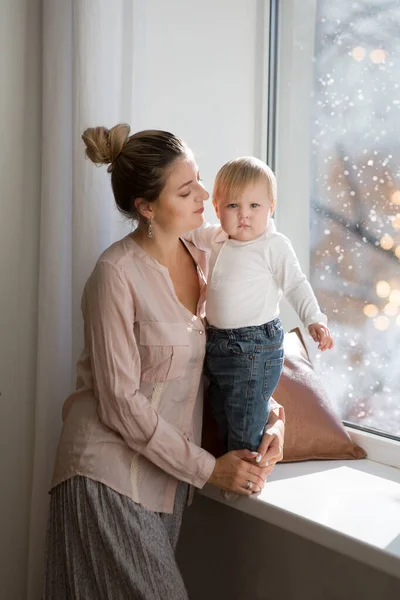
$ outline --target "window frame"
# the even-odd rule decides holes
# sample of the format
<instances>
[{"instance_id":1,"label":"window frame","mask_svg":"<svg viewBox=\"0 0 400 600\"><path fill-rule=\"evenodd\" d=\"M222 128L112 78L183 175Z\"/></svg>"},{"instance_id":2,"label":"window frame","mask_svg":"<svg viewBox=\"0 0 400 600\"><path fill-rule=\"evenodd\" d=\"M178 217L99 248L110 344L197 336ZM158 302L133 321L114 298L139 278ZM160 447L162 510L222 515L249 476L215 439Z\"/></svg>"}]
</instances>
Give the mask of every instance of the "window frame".
<instances>
[{"instance_id":1,"label":"window frame","mask_svg":"<svg viewBox=\"0 0 400 600\"><path fill-rule=\"evenodd\" d=\"M267 161L276 174L278 183L278 199L275 218L279 230L289 237L294 247L303 270L308 278L310 273L310 237L309 230L310 208L310 155L303 148L308 148L309 140L307 113L309 109L309 99L307 81L312 77L312 60L307 67L296 49L296 43L285 43L285 38L296 39L291 29L300 17L296 13L299 9L292 0L270 0L265 3L269 14L268 25L268 92L265 98L264 112L267 116L267 133L266 156ZM390 433L382 432L346 421L342 421L351 438L366 450L370 459L380 463L400 468L400 439ZM300 119L288 129L280 124L280 113L284 105L295 101L299 115L305 114L306 118ZM293 309L283 300L281 308L281 316L286 331L298 326L298 318ZM280 166L279 157L283 154L293 167L293 177L280 178ZM315 13L318 0L307 0L308 27L313 28L315 20L309 16L311 11ZM296 95L290 87L293 71L305 84L296 89ZM310 34L308 52L312 51L313 35ZM293 210L293 200L300 209ZM285 30L281 29L284 20Z\"/></svg>"}]
</instances>

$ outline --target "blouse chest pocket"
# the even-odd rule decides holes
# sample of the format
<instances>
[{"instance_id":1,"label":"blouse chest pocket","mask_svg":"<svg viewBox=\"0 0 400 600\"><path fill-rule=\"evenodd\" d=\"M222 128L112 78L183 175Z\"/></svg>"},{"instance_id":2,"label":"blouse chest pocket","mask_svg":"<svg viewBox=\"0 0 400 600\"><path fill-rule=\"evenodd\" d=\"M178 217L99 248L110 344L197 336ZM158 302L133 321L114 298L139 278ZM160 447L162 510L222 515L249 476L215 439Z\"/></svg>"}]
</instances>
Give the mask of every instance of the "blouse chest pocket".
<instances>
[{"instance_id":1,"label":"blouse chest pocket","mask_svg":"<svg viewBox=\"0 0 400 600\"><path fill-rule=\"evenodd\" d=\"M186 374L186 369L190 359L190 352L188 334L185 323L168 323L152 321L145 321L137 323L138 327L139 350L141 358L141 378L143 381L160 382L183 378Z\"/></svg>"}]
</instances>

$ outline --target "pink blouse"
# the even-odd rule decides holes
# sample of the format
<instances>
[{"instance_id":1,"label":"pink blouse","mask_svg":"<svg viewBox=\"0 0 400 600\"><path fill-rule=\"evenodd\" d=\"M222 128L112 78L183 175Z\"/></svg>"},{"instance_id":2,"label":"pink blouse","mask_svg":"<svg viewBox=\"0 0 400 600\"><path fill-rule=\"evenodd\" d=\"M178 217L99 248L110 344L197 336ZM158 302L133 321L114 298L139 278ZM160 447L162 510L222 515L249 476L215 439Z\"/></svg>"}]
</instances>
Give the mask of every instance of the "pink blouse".
<instances>
[{"instance_id":1,"label":"pink blouse","mask_svg":"<svg viewBox=\"0 0 400 600\"><path fill-rule=\"evenodd\" d=\"M77 390L66 400L63 410L64 422L58 448L52 486L76 475L83 475L101 482L153 511L169 513L173 511L176 487L179 479L201 489L214 470L215 458L200 447L203 405L202 371L205 348L204 317L206 254L190 244L186 244L196 263L201 289L196 315L192 314L177 298L168 270L151 257L129 235L108 248L101 256L86 284L82 300L82 310L84 321L84 349L77 364Z\"/></svg>"},{"instance_id":2,"label":"pink blouse","mask_svg":"<svg viewBox=\"0 0 400 600\"><path fill-rule=\"evenodd\" d=\"M77 363L77 390L66 399L63 409L63 425L56 458L52 487L75 475L82 475L103 483L153 511L172 513L178 480L182 480L201 489L214 471L215 457L200 447L203 405L203 383L202 374L205 345L204 315L207 266L207 255L189 242L185 243L197 266L201 289L196 316L183 306L177 297L168 270L149 255L129 235L108 248L101 256L86 284L82 300L82 310L84 321L84 349Z\"/></svg>"}]
</instances>

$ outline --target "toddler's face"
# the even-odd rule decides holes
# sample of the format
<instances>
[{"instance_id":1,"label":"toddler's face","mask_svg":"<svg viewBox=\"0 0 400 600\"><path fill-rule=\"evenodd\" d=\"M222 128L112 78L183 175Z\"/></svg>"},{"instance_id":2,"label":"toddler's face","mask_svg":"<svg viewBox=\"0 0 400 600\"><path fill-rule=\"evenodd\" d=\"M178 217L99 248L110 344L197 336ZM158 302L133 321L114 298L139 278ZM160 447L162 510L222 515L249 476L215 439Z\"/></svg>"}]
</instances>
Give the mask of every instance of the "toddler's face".
<instances>
[{"instance_id":1,"label":"toddler's face","mask_svg":"<svg viewBox=\"0 0 400 600\"><path fill-rule=\"evenodd\" d=\"M251 241L264 233L268 225L269 220L275 207L275 202L268 195L268 188L265 181L261 180L260 181L245 188L243 192L235 199L229 198L220 198L214 205L217 215L220 220L222 228L231 238L240 241Z\"/></svg>"}]
</instances>

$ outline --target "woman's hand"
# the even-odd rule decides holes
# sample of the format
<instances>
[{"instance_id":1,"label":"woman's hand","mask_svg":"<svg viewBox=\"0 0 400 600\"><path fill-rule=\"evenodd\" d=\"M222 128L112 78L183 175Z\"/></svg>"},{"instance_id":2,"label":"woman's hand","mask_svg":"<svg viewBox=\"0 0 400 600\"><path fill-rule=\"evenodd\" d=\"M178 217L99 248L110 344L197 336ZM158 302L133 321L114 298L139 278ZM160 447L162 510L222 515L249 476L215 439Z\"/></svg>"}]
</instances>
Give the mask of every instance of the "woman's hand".
<instances>
[{"instance_id":1,"label":"woman's hand","mask_svg":"<svg viewBox=\"0 0 400 600\"><path fill-rule=\"evenodd\" d=\"M229 452L217 459L215 465L213 472L208 482L223 490L240 494L245 496L249 496L256 492L260 492L264 486L265 479L268 473L269 467L264 468L254 463L257 452L252 452L248 450L240 450Z\"/></svg>"}]
</instances>

